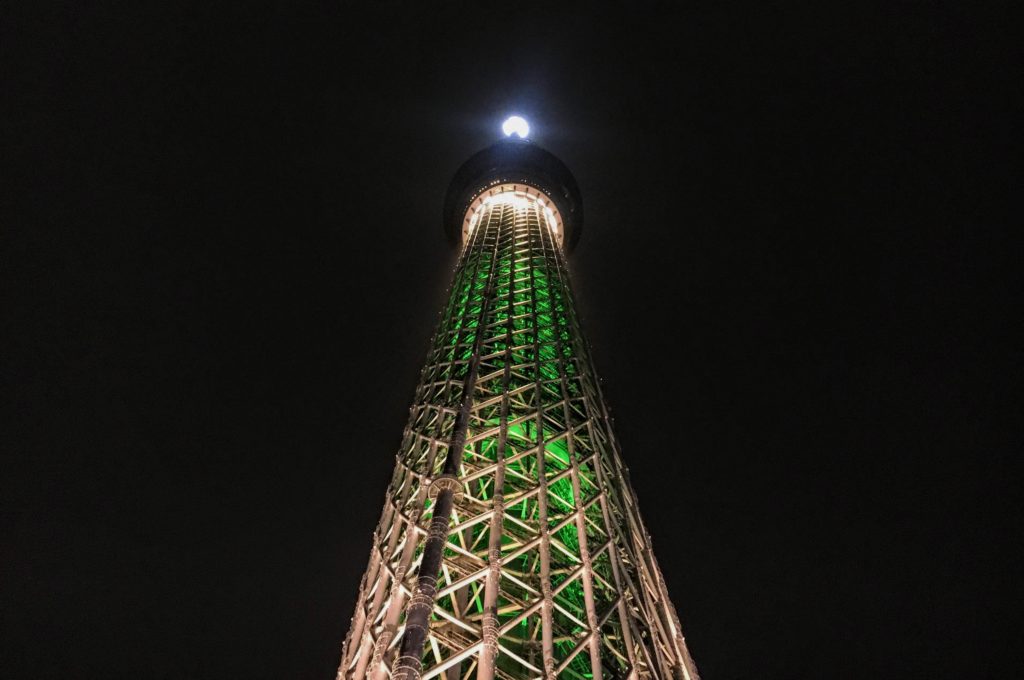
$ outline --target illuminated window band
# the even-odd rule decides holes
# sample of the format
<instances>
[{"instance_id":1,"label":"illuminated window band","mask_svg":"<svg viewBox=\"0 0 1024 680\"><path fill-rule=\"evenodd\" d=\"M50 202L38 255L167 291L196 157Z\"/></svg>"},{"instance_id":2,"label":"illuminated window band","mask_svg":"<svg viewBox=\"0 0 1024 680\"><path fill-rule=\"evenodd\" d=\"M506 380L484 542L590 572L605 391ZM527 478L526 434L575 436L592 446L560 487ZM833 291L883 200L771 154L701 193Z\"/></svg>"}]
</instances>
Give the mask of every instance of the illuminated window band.
<instances>
[{"instance_id":1,"label":"illuminated window band","mask_svg":"<svg viewBox=\"0 0 1024 680\"><path fill-rule=\"evenodd\" d=\"M555 203L548 195L534 187L520 183L502 183L488 188L479 194L470 204L465 213L462 232L463 243L467 243L470 236L486 208L495 205L511 205L518 210L537 210L544 218L559 246L561 246L564 232L562 218Z\"/></svg>"}]
</instances>

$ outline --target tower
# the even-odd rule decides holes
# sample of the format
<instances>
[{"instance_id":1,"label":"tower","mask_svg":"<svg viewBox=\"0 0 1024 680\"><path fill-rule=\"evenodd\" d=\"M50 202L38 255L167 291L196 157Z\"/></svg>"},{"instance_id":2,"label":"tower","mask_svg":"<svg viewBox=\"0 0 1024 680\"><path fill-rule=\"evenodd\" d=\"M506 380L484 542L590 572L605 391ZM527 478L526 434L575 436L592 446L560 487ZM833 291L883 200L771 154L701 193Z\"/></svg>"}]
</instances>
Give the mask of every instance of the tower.
<instances>
[{"instance_id":1,"label":"tower","mask_svg":"<svg viewBox=\"0 0 1024 680\"><path fill-rule=\"evenodd\" d=\"M454 175L444 203L444 225L449 239L461 247L460 257L416 392L342 654L338 679L393 679L646 678L697 680L697 676L636 503L574 306L565 256L579 240L583 222L582 198L572 174L560 160L527 140L510 137L473 155Z\"/></svg>"}]
</instances>

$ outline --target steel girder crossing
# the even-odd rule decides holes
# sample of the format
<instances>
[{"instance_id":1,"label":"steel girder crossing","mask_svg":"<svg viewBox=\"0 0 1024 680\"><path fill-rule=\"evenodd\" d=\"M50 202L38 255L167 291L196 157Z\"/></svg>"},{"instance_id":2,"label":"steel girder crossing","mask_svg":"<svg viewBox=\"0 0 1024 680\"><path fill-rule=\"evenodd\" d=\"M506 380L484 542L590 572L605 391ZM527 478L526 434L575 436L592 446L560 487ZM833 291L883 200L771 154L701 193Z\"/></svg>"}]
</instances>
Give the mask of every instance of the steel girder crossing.
<instances>
[{"instance_id":1,"label":"steel girder crossing","mask_svg":"<svg viewBox=\"0 0 1024 680\"><path fill-rule=\"evenodd\" d=\"M482 207L465 244L417 391L342 654L337 678L511 679L697 678L622 461L573 303L565 259L550 216L534 196L508 190Z\"/></svg>"}]
</instances>

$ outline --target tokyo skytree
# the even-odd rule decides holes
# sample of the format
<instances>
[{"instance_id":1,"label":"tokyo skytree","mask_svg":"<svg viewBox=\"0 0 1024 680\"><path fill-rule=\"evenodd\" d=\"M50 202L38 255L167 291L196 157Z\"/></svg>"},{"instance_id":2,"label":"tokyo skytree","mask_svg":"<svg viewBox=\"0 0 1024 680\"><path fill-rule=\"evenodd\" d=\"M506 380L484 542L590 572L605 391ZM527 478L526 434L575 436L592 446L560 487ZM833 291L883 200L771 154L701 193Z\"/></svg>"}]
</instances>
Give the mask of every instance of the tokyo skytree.
<instances>
[{"instance_id":1,"label":"tokyo skytree","mask_svg":"<svg viewBox=\"0 0 1024 680\"><path fill-rule=\"evenodd\" d=\"M411 680L440 677L446 680L647 678L697 680L697 674L645 529L576 311L566 257L581 238L583 203L575 178L561 161L529 140L526 122L515 116L504 123L507 138L471 156L455 174L444 202L444 228L461 253L416 391L342 653L337 679Z\"/></svg>"}]
</instances>

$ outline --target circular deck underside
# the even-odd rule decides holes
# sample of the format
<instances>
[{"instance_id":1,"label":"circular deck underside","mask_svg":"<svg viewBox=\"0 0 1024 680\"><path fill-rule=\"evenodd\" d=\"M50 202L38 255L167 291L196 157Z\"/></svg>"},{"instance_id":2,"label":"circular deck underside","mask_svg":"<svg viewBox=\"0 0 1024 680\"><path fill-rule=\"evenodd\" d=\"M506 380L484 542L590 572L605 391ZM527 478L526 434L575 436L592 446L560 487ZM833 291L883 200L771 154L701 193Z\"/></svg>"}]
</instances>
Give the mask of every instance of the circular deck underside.
<instances>
[{"instance_id":1,"label":"circular deck underside","mask_svg":"<svg viewBox=\"0 0 1024 680\"><path fill-rule=\"evenodd\" d=\"M565 164L552 154L528 141L507 139L486 148L470 157L458 170L449 186L444 203L443 222L447 238L454 244L462 242L466 233L467 214L475 201L499 185L520 185L534 189L548 198L561 219L562 235L561 244L566 252L571 252L579 241L583 225L583 208L582 197L575 179Z\"/></svg>"}]
</instances>

